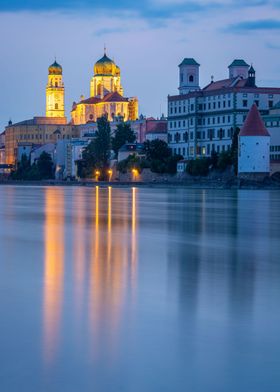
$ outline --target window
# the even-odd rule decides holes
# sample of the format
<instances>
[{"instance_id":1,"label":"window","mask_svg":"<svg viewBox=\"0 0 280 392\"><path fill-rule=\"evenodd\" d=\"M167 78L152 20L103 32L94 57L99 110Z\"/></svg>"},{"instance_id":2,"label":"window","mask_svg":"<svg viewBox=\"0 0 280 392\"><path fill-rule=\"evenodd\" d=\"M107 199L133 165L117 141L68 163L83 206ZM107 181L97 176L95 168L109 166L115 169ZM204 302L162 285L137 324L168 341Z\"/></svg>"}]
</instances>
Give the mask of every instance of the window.
<instances>
[{"instance_id":1,"label":"window","mask_svg":"<svg viewBox=\"0 0 280 392\"><path fill-rule=\"evenodd\" d=\"M258 108L259 106L259 100L255 100L255 103Z\"/></svg>"},{"instance_id":2,"label":"window","mask_svg":"<svg viewBox=\"0 0 280 392\"><path fill-rule=\"evenodd\" d=\"M247 107L248 105L248 100L243 100L243 107Z\"/></svg>"},{"instance_id":3,"label":"window","mask_svg":"<svg viewBox=\"0 0 280 392\"><path fill-rule=\"evenodd\" d=\"M273 107L273 100L269 100L268 103L268 107L271 108Z\"/></svg>"},{"instance_id":4,"label":"window","mask_svg":"<svg viewBox=\"0 0 280 392\"><path fill-rule=\"evenodd\" d=\"M55 110L58 110L58 103L55 103Z\"/></svg>"},{"instance_id":5,"label":"window","mask_svg":"<svg viewBox=\"0 0 280 392\"><path fill-rule=\"evenodd\" d=\"M191 75L189 77L189 82L194 82L194 77L195 76Z\"/></svg>"}]
</instances>

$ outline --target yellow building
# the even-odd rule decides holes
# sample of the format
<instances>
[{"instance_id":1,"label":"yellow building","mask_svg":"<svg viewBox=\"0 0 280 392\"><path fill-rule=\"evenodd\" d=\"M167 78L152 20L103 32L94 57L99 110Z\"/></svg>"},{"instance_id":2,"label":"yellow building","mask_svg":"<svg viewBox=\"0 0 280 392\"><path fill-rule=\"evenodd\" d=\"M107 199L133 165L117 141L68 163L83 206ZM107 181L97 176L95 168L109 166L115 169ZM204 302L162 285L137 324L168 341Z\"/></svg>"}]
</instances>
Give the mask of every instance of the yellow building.
<instances>
[{"instance_id":1,"label":"yellow building","mask_svg":"<svg viewBox=\"0 0 280 392\"><path fill-rule=\"evenodd\" d=\"M124 120L128 120L135 121L138 117L138 102L137 98L128 98L123 96L123 89L121 82L120 68L104 53L104 56L94 64L94 75L91 80L90 85L90 97L87 99L83 99L77 103L74 101L71 114L73 124L77 125L89 122L94 122L103 115L107 115L109 120L112 121L117 117L123 117Z\"/></svg>"},{"instance_id":2,"label":"yellow building","mask_svg":"<svg viewBox=\"0 0 280 392\"><path fill-rule=\"evenodd\" d=\"M70 139L73 137L79 137L79 130L72 124L67 123L67 118L65 117L64 102L64 85L62 75L62 67L55 61L48 69L48 81L46 89L46 117L35 117L32 119L13 124L10 121L5 130L5 158L7 164L17 164L17 153L19 145L30 145L39 146L48 143L55 143L60 139Z\"/></svg>"},{"instance_id":3,"label":"yellow building","mask_svg":"<svg viewBox=\"0 0 280 392\"><path fill-rule=\"evenodd\" d=\"M33 119L27 120L17 123L8 125L5 130L5 142L6 164L16 164L17 160L17 154L18 146L24 143L27 143L36 146L42 145L48 143L55 143L61 139L70 139L73 137L79 137L79 128L71 124L67 124L66 118L62 117L61 118L41 117L34 117Z\"/></svg>"},{"instance_id":4,"label":"yellow building","mask_svg":"<svg viewBox=\"0 0 280 392\"><path fill-rule=\"evenodd\" d=\"M56 61L48 68L48 81L46 89L46 117L65 117L64 102L64 85L62 75L62 68Z\"/></svg>"}]
</instances>

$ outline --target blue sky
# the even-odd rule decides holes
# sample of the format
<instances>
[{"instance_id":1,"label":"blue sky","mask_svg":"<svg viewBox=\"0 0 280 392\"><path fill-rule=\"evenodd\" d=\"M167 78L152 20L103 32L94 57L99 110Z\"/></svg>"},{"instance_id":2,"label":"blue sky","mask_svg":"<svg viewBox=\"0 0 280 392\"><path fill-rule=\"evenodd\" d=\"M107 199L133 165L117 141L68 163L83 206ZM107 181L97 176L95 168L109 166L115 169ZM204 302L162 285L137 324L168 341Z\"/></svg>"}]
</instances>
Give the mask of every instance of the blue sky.
<instances>
[{"instance_id":1,"label":"blue sky","mask_svg":"<svg viewBox=\"0 0 280 392\"><path fill-rule=\"evenodd\" d=\"M128 0L111 1L89 0L57 0L53 2L29 0L23 1L0 0L0 31L1 37L0 90L0 125L2 130L10 117L15 122L38 115L43 115L45 108L45 89L48 65L53 61L55 55L63 67L66 91L66 111L69 119L71 105L74 100L78 101L81 94L89 96L89 81L92 76L94 63L102 56L104 43L106 43L108 55L115 59L122 71L122 79L126 96L138 96L141 112L147 115L159 116L161 112L166 112L166 98L168 94L177 94L178 70L177 66L184 57L194 57L201 65L201 87L208 83L212 75L217 79L227 77L227 65L235 58L243 58L248 62L254 64L259 85L280 86L280 43L278 38L280 31L280 1L247 0L249 1L231 0L146 0L139 2Z\"/></svg>"}]
</instances>

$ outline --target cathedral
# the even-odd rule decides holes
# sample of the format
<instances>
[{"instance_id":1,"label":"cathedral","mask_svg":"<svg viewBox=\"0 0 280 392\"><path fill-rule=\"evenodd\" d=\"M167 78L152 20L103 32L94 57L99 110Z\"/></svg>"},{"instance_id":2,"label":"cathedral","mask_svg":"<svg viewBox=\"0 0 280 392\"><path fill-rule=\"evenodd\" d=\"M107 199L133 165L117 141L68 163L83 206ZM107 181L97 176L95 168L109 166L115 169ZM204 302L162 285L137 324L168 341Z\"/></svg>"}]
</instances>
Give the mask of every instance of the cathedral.
<instances>
[{"instance_id":1,"label":"cathedral","mask_svg":"<svg viewBox=\"0 0 280 392\"><path fill-rule=\"evenodd\" d=\"M120 68L107 56L105 51L104 56L94 64L94 74L90 82L90 97L86 99L82 96L79 103L74 102L72 107L71 116L73 125L85 124L89 122L96 122L98 118L103 115L107 115L109 121L113 121L120 117L125 121L135 121L138 117L138 102L137 98L130 98L124 97L123 86L122 88L121 81Z\"/></svg>"}]
</instances>

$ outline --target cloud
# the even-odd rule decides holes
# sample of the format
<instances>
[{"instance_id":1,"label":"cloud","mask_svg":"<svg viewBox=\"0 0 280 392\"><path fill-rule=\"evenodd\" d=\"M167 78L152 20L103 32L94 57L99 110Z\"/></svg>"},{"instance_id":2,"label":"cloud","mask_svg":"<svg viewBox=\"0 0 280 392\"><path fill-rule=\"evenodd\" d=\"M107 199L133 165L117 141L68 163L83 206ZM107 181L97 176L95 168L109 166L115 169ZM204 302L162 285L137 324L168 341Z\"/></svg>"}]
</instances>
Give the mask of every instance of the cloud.
<instances>
[{"instance_id":1,"label":"cloud","mask_svg":"<svg viewBox=\"0 0 280 392\"><path fill-rule=\"evenodd\" d=\"M264 20L263 20L246 21L234 24L232 24L225 29L225 31L233 33L241 33L252 32L268 30L279 30L280 28L280 20L266 19Z\"/></svg>"}]
</instances>

